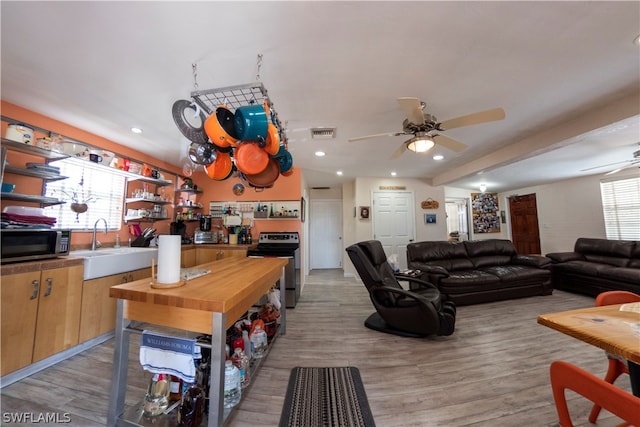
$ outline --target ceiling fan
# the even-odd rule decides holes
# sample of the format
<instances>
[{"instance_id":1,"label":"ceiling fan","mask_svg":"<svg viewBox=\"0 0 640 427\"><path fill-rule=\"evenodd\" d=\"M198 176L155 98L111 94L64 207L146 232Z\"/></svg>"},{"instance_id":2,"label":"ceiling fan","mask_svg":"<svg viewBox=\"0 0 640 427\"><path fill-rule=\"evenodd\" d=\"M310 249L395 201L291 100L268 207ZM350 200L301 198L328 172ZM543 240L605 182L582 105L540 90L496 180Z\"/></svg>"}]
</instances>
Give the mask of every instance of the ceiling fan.
<instances>
[{"instance_id":1,"label":"ceiling fan","mask_svg":"<svg viewBox=\"0 0 640 427\"><path fill-rule=\"evenodd\" d=\"M640 167L640 149L632 153L634 159L630 159L612 163L597 166L584 169L580 171L586 171L617 165L621 165L627 162L627 165L618 167L615 169L606 173L605 175L612 175L626 169L637 166ZM640 146L640 143L637 144Z\"/></svg>"},{"instance_id":2,"label":"ceiling fan","mask_svg":"<svg viewBox=\"0 0 640 427\"><path fill-rule=\"evenodd\" d=\"M497 108L454 118L439 123L434 115L424 113L425 103L414 97L401 97L397 99L407 118L403 122L403 130L399 132L390 132L351 138L347 140L350 142L386 136L413 135L412 138L402 143L398 149L394 152L391 158L396 158L403 154L406 149L416 152L426 152L437 144L457 152L464 150L468 146L463 143L452 138L439 133L451 129L504 119L506 114L502 108Z\"/></svg>"}]
</instances>

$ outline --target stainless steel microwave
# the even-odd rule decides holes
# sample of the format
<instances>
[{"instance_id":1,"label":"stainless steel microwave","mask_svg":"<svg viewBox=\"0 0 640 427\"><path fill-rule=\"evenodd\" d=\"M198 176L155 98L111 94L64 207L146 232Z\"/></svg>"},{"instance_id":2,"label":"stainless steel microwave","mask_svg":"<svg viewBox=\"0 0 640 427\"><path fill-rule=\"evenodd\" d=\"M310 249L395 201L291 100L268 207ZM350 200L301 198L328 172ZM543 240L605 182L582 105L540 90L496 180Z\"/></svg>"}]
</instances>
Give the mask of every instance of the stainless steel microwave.
<instances>
[{"instance_id":1,"label":"stainless steel microwave","mask_svg":"<svg viewBox=\"0 0 640 427\"><path fill-rule=\"evenodd\" d=\"M19 229L1 229L0 234L1 257L0 262L3 264L13 262L52 258L69 254L71 230L32 229L26 228Z\"/></svg>"}]
</instances>

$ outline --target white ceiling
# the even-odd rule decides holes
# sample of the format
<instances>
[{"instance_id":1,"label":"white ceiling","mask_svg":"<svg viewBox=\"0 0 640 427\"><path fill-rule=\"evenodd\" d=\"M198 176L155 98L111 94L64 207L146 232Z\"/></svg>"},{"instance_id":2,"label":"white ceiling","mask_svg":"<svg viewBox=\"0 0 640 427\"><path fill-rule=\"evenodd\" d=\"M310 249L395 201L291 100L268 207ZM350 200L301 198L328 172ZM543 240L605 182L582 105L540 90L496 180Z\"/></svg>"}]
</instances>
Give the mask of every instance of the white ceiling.
<instances>
[{"instance_id":1,"label":"white ceiling","mask_svg":"<svg viewBox=\"0 0 640 427\"><path fill-rule=\"evenodd\" d=\"M2 24L2 98L180 166L185 158L189 141L178 131L171 116L171 106L177 99L188 99L195 83L192 64L196 64L198 89L211 89L262 81L286 129L295 166L302 168L309 186L333 186L357 176L386 177L394 170L398 177L420 177L432 183L474 189L484 180L492 191L504 191L557 179L610 171L614 166L582 172L587 167L630 160L640 138L640 47L632 42L640 33L640 2L48 2L15 2L3 0L0 4ZM506 119L445 132L470 147L459 154L438 146L428 154L405 153L397 160L388 159L407 136L385 137L357 142L346 142L351 137L402 130L403 113L396 100L400 96L416 97L427 103L425 111L442 120L496 107L504 107ZM337 138L330 140L310 140L309 127L337 126ZM131 125L145 129L141 136L129 133ZM321 159L312 155L319 148L328 154ZM432 159L435 152L446 156L440 163Z\"/></svg>"}]
</instances>

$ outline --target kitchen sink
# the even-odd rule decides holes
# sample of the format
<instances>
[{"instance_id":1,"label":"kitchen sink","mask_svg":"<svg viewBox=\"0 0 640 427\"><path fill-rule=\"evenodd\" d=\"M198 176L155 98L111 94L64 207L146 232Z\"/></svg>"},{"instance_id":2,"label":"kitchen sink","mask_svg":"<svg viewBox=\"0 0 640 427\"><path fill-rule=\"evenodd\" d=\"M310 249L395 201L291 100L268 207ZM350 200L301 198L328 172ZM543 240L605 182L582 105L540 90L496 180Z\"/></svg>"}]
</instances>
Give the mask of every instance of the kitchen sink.
<instances>
[{"instance_id":1,"label":"kitchen sink","mask_svg":"<svg viewBox=\"0 0 640 427\"><path fill-rule=\"evenodd\" d=\"M84 258L84 280L88 280L120 273L151 267L151 260L157 261L157 257L158 249L155 247L151 248L145 247L122 247L120 248L108 248L98 249L94 251L90 250L76 250L69 253L69 257L79 257Z\"/></svg>"}]
</instances>

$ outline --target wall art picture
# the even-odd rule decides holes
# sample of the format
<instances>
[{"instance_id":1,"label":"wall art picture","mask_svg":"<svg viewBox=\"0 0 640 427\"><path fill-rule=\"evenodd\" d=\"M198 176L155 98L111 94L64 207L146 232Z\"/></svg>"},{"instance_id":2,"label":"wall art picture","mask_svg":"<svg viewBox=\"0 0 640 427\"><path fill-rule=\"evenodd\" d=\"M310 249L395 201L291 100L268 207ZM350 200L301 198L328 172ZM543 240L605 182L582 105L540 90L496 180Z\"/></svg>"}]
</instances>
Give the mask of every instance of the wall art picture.
<instances>
[{"instance_id":1,"label":"wall art picture","mask_svg":"<svg viewBox=\"0 0 640 427\"><path fill-rule=\"evenodd\" d=\"M498 194L494 193L485 192L483 193L471 193L472 205L473 225L474 233L495 233L500 232L500 227L501 219L499 211Z\"/></svg>"},{"instance_id":2,"label":"wall art picture","mask_svg":"<svg viewBox=\"0 0 640 427\"><path fill-rule=\"evenodd\" d=\"M360 206L360 219L369 219L370 215L370 207L368 206Z\"/></svg>"},{"instance_id":3,"label":"wall art picture","mask_svg":"<svg viewBox=\"0 0 640 427\"><path fill-rule=\"evenodd\" d=\"M435 224L437 219L436 214L425 214L425 223L428 224Z\"/></svg>"}]
</instances>

